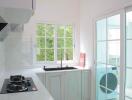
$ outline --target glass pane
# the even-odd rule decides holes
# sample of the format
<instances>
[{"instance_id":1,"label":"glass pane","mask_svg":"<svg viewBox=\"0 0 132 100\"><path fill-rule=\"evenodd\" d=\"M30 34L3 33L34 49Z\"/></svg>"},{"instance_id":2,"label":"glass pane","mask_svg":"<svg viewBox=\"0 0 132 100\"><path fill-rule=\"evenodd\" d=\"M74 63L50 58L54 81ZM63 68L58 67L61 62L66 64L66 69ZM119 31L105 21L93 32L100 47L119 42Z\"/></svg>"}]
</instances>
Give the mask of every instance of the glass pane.
<instances>
[{"instance_id":1,"label":"glass pane","mask_svg":"<svg viewBox=\"0 0 132 100\"><path fill-rule=\"evenodd\" d=\"M40 48L45 48L45 37L37 37L37 47Z\"/></svg>"},{"instance_id":2,"label":"glass pane","mask_svg":"<svg viewBox=\"0 0 132 100\"><path fill-rule=\"evenodd\" d=\"M37 48L40 48L40 39L38 38L36 38L37 44Z\"/></svg>"},{"instance_id":3,"label":"glass pane","mask_svg":"<svg viewBox=\"0 0 132 100\"><path fill-rule=\"evenodd\" d=\"M116 99L110 99L113 100L120 100L120 96L117 92L116 95Z\"/></svg>"},{"instance_id":4,"label":"glass pane","mask_svg":"<svg viewBox=\"0 0 132 100\"><path fill-rule=\"evenodd\" d=\"M120 41L109 41L108 44L108 64L118 66L120 66Z\"/></svg>"},{"instance_id":5,"label":"glass pane","mask_svg":"<svg viewBox=\"0 0 132 100\"><path fill-rule=\"evenodd\" d=\"M37 25L37 36L45 36L45 24L40 23L38 24Z\"/></svg>"},{"instance_id":6,"label":"glass pane","mask_svg":"<svg viewBox=\"0 0 132 100\"><path fill-rule=\"evenodd\" d=\"M132 40L127 40L126 45L126 49L127 47L126 52L126 66L128 67L132 67Z\"/></svg>"},{"instance_id":7,"label":"glass pane","mask_svg":"<svg viewBox=\"0 0 132 100\"><path fill-rule=\"evenodd\" d=\"M98 86L102 86L106 88L106 75L105 77L106 73L106 65L104 64L97 64L96 69L96 74L97 78L96 76L97 84Z\"/></svg>"},{"instance_id":8,"label":"glass pane","mask_svg":"<svg viewBox=\"0 0 132 100\"><path fill-rule=\"evenodd\" d=\"M37 49L37 61L44 61L45 59L45 49Z\"/></svg>"},{"instance_id":9,"label":"glass pane","mask_svg":"<svg viewBox=\"0 0 132 100\"><path fill-rule=\"evenodd\" d=\"M125 100L132 100L132 77L131 79L132 73L132 59L131 61L132 53L132 40L127 40L128 39L132 39L132 11L128 12L126 14L126 39L127 37L126 41L126 80L125 95L127 96Z\"/></svg>"},{"instance_id":10,"label":"glass pane","mask_svg":"<svg viewBox=\"0 0 132 100\"><path fill-rule=\"evenodd\" d=\"M106 65L104 64L100 64L98 63L96 67L96 100L106 100L106 95L107 97L106 91L107 93L106 88Z\"/></svg>"},{"instance_id":11,"label":"glass pane","mask_svg":"<svg viewBox=\"0 0 132 100\"><path fill-rule=\"evenodd\" d=\"M101 20L97 21L96 26L97 24L96 28L97 26L97 40L106 40L106 19Z\"/></svg>"},{"instance_id":12,"label":"glass pane","mask_svg":"<svg viewBox=\"0 0 132 100\"><path fill-rule=\"evenodd\" d=\"M108 65L107 68L107 94L108 94L112 93L117 95L118 92L119 94L119 86L120 82L119 84L120 79L119 81L120 77L120 69L121 68L110 65ZM116 97L117 99L117 96Z\"/></svg>"},{"instance_id":13,"label":"glass pane","mask_svg":"<svg viewBox=\"0 0 132 100\"><path fill-rule=\"evenodd\" d=\"M119 87L120 71L118 66L120 65L120 41L106 41L109 39L120 39L120 15L116 15L116 16L109 17L106 23L106 19L100 20L96 23L97 27L97 58L96 75L96 97L97 99L95 100L119 100ZM106 65L109 64L111 65ZM107 22L107 26L106 24Z\"/></svg>"},{"instance_id":14,"label":"glass pane","mask_svg":"<svg viewBox=\"0 0 132 100\"><path fill-rule=\"evenodd\" d=\"M71 25L67 26L66 27L66 37L72 37L73 29Z\"/></svg>"},{"instance_id":15,"label":"glass pane","mask_svg":"<svg viewBox=\"0 0 132 100\"><path fill-rule=\"evenodd\" d=\"M49 61L54 61L54 49L46 49L46 60Z\"/></svg>"},{"instance_id":16,"label":"glass pane","mask_svg":"<svg viewBox=\"0 0 132 100\"><path fill-rule=\"evenodd\" d=\"M108 94L107 92L107 99L105 100L119 100L119 94L115 92L112 92L112 94Z\"/></svg>"},{"instance_id":17,"label":"glass pane","mask_svg":"<svg viewBox=\"0 0 132 100\"><path fill-rule=\"evenodd\" d=\"M107 97L106 88L102 87L103 86L98 86L96 89L97 93L96 96L96 100L107 100Z\"/></svg>"},{"instance_id":18,"label":"glass pane","mask_svg":"<svg viewBox=\"0 0 132 100\"><path fill-rule=\"evenodd\" d=\"M65 26L59 26L57 30L57 33L58 37L64 37L64 32Z\"/></svg>"},{"instance_id":19,"label":"glass pane","mask_svg":"<svg viewBox=\"0 0 132 100\"><path fill-rule=\"evenodd\" d=\"M97 62L106 63L106 42L98 42L97 45Z\"/></svg>"},{"instance_id":20,"label":"glass pane","mask_svg":"<svg viewBox=\"0 0 132 100\"><path fill-rule=\"evenodd\" d=\"M108 23L108 27L107 25L108 29L108 40L116 39L120 39L120 15L116 15L116 16L109 17L107 21Z\"/></svg>"},{"instance_id":21,"label":"glass pane","mask_svg":"<svg viewBox=\"0 0 132 100\"><path fill-rule=\"evenodd\" d=\"M125 100L132 100L132 98L128 97L126 97Z\"/></svg>"},{"instance_id":22,"label":"glass pane","mask_svg":"<svg viewBox=\"0 0 132 100\"><path fill-rule=\"evenodd\" d=\"M68 60L73 60L73 49L66 49L65 54L65 59Z\"/></svg>"},{"instance_id":23,"label":"glass pane","mask_svg":"<svg viewBox=\"0 0 132 100\"><path fill-rule=\"evenodd\" d=\"M118 86L118 69L116 67L112 66L107 66L107 72L106 69L106 65L104 64L97 64L96 69L97 67L96 74L96 95L97 93L96 97L97 99L95 100L119 100L119 96L118 95L119 91Z\"/></svg>"},{"instance_id":24,"label":"glass pane","mask_svg":"<svg viewBox=\"0 0 132 100\"><path fill-rule=\"evenodd\" d=\"M57 43L57 47L60 48L64 48L64 38L58 38Z\"/></svg>"},{"instance_id":25,"label":"glass pane","mask_svg":"<svg viewBox=\"0 0 132 100\"><path fill-rule=\"evenodd\" d=\"M64 59L64 49L57 49L57 59L60 60L61 60L61 57L63 61Z\"/></svg>"},{"instance_id":26,"label":"glass pane","mask_svg":"<svg viewBox=\"0 0 132 100\"><path fill-rule=\"evenodd\" d=\"M54 48L54 38L46 38L46 48Z\"/></svg>"},{"instance_id":27,"label":"glass pane","mask_svg":"<svg viewBox=\"0 0 132 100\"><path fill-rule=\"evenodd\" d=\"M132 99L132 77L131 79L132 75L132 69L128 68L126 70L126 96L131 97Z\"/></svg>"},{"instance_id":28,"label":"glass pane","mask_svg":"<svg viewBox=\"0 0 132 100\"><path fill-rule=\"evenodd\" d=\"M73 43L72 38L65 38L66 44L66 48L72 48L73 47Z\"/></svg>"},{"instance_id":29,"label":"glass pane","mask_svg":"<svg viewBox=\"0 0 132 100\"><path fill-rule=\"evenodd\" d=\"M50 24L47 24L46 27L46 37L53 37L54 35L54 25Z\"/></svg>"},{"instance_id":30,"label":"glass pane","mask_svg":"<svg viewBox=\"0 0 132 100\"><path fill-rule=\"evenodd\" d=\"M127 39L132 39L132 10L131 12L127 12L126 15L126 35Z\"/></svg>"}]
</instances>

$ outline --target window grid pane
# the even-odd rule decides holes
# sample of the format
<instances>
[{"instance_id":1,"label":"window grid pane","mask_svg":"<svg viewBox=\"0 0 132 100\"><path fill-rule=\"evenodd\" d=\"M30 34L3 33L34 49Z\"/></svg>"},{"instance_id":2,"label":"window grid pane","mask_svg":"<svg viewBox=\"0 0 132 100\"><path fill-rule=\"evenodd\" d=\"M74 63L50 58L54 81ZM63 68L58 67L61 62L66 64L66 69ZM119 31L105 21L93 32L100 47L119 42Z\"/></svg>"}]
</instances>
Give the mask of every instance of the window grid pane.
<instances>
[{"instance_id":1,"label":"window grid pane","mask_svg":"<svg viewBox=\"0 0 132 100\"><path fill-rule=\"evenodd\" d=\"M45 60L45 49L37 49L37 61L41 61Z\"/></svg>"},{"instance_id":2,"label":"window grid pane","mask_svg":"<svg viewBox=\"0 0 132 100\"><path fill-rule=\"evenodd\" d=\"M64 38L59 38L61 37L57 38L57 47L59 48L63 48L64 50Z\"/></svg>"},{"instance_id":3,"label":"window grid pane","mask_svg":"<svg viewBox=\"0 0 132 100\"><path fill-rule=\"evenodd\" d=\"M58 25L48 24L39 23L38 25L37 23L37 31L36 44L37 42L36 59L38 61L55 61L55 54L57 54L57 60L61 60L61 55L63 60L73 60L73 29L72 25L62 25L58 27ZM57 51L56 49L57 53L55 53L55 46L57 46ZM54 46L55 40L57 40L57 45L55 44ZM58 35L55 35L56 34Z\"/></svg>"},{"instance_id":4,"label":"window grid pane","mask_svg":"<svg viewBox=\"0 0 132 100\"><path fill-rule=\"evenodd\" d=\"M61 35L62 33L63 34L63 38L62 35L61 36L59 35L57 40L58 44L57 48L58 48L59 51L61 51L61 48L64 54L62 55L59 54L61 53L57 52L58 53L57 57L58 55L58 60L62 60L60 59L61 57L60 56L62 56L62 59L65 60L73 60L73 37L72 39L73 32L72 34L73 30L72 26L69 25L64 27L63 25L63 31L61 31Z\"/></svg>"},{"instance_id":5,"label":"window grid pane","mask_svg":"<svg viewBox=\"0 0 132 100\"><path fill-rule=\"evenodd\" d=\"M58 26L57 29L57 37L64 37L64 34L65 26Z\"/></svg>"},{"instance_id":6,"label":"window grid pane","mask_svg":"<svg viewBox=\"0 0 132 100\"><path fill-rule=\"evenodd\" d=\"M109 17L107 20L108 28L107 26L108 30L108 40L119 39L120 39L120 15L114 15L116 16Z\"/></svg>"},{"instance_id":7,"label":"window grid pane","mask_svg":"<svg viewBox=\"0 0 132 100\"><path fill-rule=\"evenodd\" d=\"M37 25L37 36L45 36L45 24L39 23Z\"/></svg>"},{"instance_id":8,"label":"window grid pane","mask_svg":"<svg viewBox=\"0 0 132 100\"><path fill-rule=\"evenodd\" d=\"M73 33L72 35L73 31L73 29L71 25L67 25L69 26L66 26L66 33L65 37L72 37Z\"/></svg>"},{"instance_id":9,"label":"window grid pane","mask_svg":"<svg viewBox=\"0 0 132 100\"><path fill-rule=\"evenodd\" d=\"M54 32L55 26L51 24L46 24L46 37L54 37Z\"/></svg>"},{"instance_id":10,"label":"window grid pane","mask_svg":"<svg viewBox=\"0 0 132 100\"><path fill-rule=\"evenodd\" d=\"M60 59L64 60L64 49L57 49L57 54L58 60L62 60Z\"/></svg>"},{"instance_id":11,"label":"window grid pane","mask_svg":"<svg viewBox=\"0 0 132 100\"><path fill-rule=\"evenodd\" d=\"M54 49L46 49L46 60L49 61L54 61Z\"/></svg>"},{"instance_id":12,"label":"window grid pane","mask_svg":"<svg viewBox=\"0 0 132 100\"><path fill-rule=\"evenodd\" d=\"M46 48L54 48L54 38L46 38Z\"/></svg>"}]
</instances>

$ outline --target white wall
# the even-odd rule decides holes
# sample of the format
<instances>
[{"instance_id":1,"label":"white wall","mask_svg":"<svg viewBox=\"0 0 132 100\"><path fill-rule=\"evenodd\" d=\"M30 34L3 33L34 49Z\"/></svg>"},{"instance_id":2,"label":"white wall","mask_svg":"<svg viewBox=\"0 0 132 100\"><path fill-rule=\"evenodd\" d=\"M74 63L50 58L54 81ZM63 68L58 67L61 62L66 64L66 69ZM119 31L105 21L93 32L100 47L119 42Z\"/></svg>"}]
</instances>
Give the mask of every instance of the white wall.
<instances>
[{"instance_id":1,"label":"white wall","mask_svg":"<svg viewBox=\"0 0 132 100\"><path fill-rule=\"evenodd\" d=\"M1 42L0 43L0 78L3 74L5 69L5 62L4 49L4 45L3 44L5 43Z\"/></svg>"},{"instance_id":2,"label":"white wall","mask_svg":"<svg viewBox=\"0 0 132 100\"><path fill-rule=\"evenodd\" d=\"M81 0L80 15L80 39L81 43L80 41L81 50L82 52L86 52L87 56L87 62L86 62L88 66L92 66L93 62L93 37L94 29L93 25L94 27L94 22L96 18L101 17L112 12L117 10L125 6L132 4L132 1L130 0Z\"/></svg>"},{"instance_id":3,"label":"white wall","mask_svg":"<svg viewBox=\"0 0 132 100\"><path fill-rule=\"evenodd\" d=\"M35 32L35 23L40 22L54 23L61 24L74 24L76 28L75 30L76 34L76 48L79 48L79 11L80 5L79 0L36 0L37 5L36 6L36 10L34 15L31 19L29 23L25 24L23 33L10 33L8 37L6 38L5 43L5 49L6 55L5 54L6 63L6 69L16 69L29 68L33 68L33 66L36 67L33 64L33 44ZM79 49L76 49L76 60L78 60L78 55Z\"/></svg>"},{"instance_id":4,"label":"white wall","mask_svg":"<svg viewBox=\"0 0 132 100\"><path fill-rule=\"evenodd\" d=\"M4 42L5 42L5 61L6 59L5 65L7 70L13 69L16 68L16 69L29 68L31 65L32 67L32 43L31 36L27 36L29 35L28 32L26 36L24 33L10 33L9 35Z\"/></svg>"},{"instance_id":5,"label":"white wall","mask_svg":"<svg viewBox=\"0 0 132 100\"><path fill-rule=\"evenodd\" d=\"M92 83L94 80L94 74L95 76L94 72L95 70L93 66L94 60L94 25L96 18L101 17L112 12L122 8L126 6L132 5L132 0L81 0L80 5L81 3L80 10L80 46L81 52L86 52L87 56L86 61L88 67L89 65L92 69ZM92 90L91 100L95 100L94 96L95 97L96 97L94 92L96 91L94 91L95 86L93 82L92 85L93 85L91 90Z\"/></svg>"}]
</instances>

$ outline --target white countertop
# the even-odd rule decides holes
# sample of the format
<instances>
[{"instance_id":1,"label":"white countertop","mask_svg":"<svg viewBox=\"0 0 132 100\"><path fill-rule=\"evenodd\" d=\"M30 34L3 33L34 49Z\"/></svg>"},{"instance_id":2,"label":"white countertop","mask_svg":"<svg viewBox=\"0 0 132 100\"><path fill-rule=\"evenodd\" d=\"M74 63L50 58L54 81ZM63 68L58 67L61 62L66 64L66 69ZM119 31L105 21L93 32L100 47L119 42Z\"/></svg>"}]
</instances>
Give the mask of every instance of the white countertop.
<instances>
[{"instance_id":1,"label":"white countertop","mask_svg":"<svg viewBox=\"0 0 132 100\"><path fill-rule=\"evenodd\" d=\"M0 95L0 100L54 100L48 91L45 87L43 83L41 81L37 75L39 73L45 73L45 71L41 68L36 68L32 69L28 69L11 71L5 72L5 74L1 77L0 78L0 91L3 85L4 80L5 78L9 78L11 74L12 75L22 75L26 77L32 77L33 80L38 90L38 91L25 92L17 93L1 94ZM74 70L86 70L85 68L81 68L75 67L78 68ZM69 71L74 71L72 70L66 70ZM55 71L50 71L53 72ZM65 69L64 71L66 71Z\"/></svg>"},{"instance_id":2,"label":"white countertop","mask_svg":"<svg viewBox=\"0 0 132 100\"><path fill-rule=\"evenodd\" d=\"M36 73L41 72L43 71L40 69L26 69L28 70L14 71L6 72L0 79L0 89L1 89L5 78L9 78L11 74L12 75L16 75L16 74L20 75L24 75L26 77L32 77L35 84L38 90L39 91L26 92L16 93L4 94L0 94L0 100L54 100L45 87L39 79L36 74Z\"/></svg>"}]
</instances>

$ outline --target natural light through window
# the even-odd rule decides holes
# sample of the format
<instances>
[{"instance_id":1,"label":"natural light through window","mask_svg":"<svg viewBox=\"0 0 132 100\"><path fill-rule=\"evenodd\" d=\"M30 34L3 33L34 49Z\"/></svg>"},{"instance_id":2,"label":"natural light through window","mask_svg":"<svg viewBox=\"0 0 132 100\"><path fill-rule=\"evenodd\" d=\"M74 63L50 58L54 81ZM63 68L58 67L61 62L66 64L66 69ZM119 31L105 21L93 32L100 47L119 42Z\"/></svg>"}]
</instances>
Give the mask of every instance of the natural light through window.
<instances>
[{"instance_id":1,"label":"natural light through window","mask_svg":"<svg viewBox=\"0 0 132 100\"><path fill-rule=\"evenodd\" d=\"M37 46L36 51L36 59L38 62L47 61L57 61L61 60L62 57L62 60L69 61L73 60L73 41L74 43L73 38L73 26L71 25L60 25L50 24L38 23L37 25L36 42Z\"/></svg>"}]
</instances>

